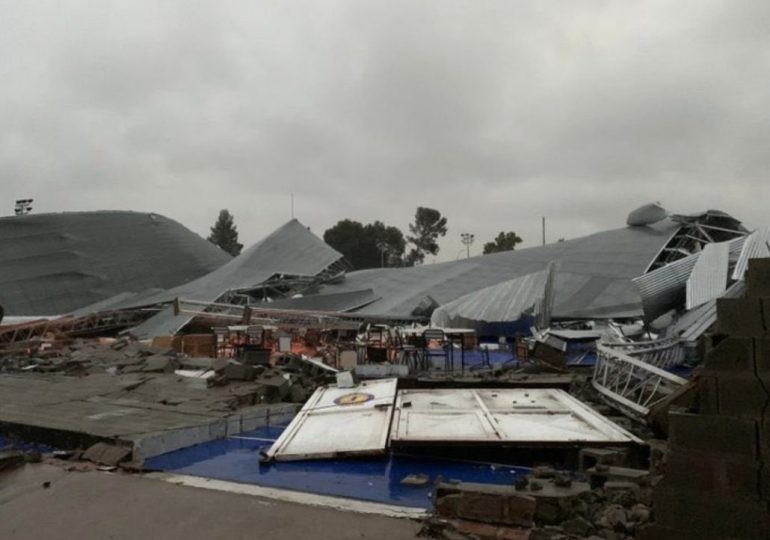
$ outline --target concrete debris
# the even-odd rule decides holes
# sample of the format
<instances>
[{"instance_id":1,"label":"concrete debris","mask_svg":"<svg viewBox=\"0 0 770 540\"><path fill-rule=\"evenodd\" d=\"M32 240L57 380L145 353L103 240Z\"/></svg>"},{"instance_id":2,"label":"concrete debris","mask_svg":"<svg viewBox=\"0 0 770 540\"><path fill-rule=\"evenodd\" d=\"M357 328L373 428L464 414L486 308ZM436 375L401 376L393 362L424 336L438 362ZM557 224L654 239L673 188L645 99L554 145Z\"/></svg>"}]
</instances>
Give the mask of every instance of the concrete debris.
<instances>
[{"instance_id":1,"label":"concrete debris","mask_svg":"<svg viewBox=\"0 0 770 540\"><path fill-rule=\"evenodd\" d=\"M2 451L0 454L0 472L13 469L22 465L26 462L24 453L17 451Z\"/></svg>"},{"instance_id":2,"label":"concrete debris","mask_svg":"<svg viewBox=\"0 0 770 540\"><path fill-rule=\"evenodd\" d=\"M498 525L520 527L512 538L575 540L591 538L625 540L633 539L636 533L651 521L653 491L650 482L640 479L636 481L607 481L600 487L593 487L576 477L569 482L563 482L564 474L547 465L533 468L529 475L516 477L513 488L465 483L437 484L434 493L436 515L427 521L423 531L423 535L433 534L435 538L453 538L446 530L472 537L501 538Z\"/></svg>"},{"instance_id":3,"label":"concrete debris","mask_svg":"<svg viewBox=\"0 0 770 540\"><path fill-rule=\"evenodd\" d=\"M698 381L695 399L690 408L669 412L669 450L664 478L654 487L654 524L640 532L639 538L647 540L691 537L712 540L720 538L753 539L766 538L770 525L768 506L770 499L770 418L767 413L770 399L770 332L767 325L770 303L766 294L770 280L770 264L750 259L748 268L749 286L744 297L717 301L717 334L713 336Z\"/></svg>"},{"instance_id":4,"label":"concrete debris","mask_svg":"<svg viewBox=\"0 0 770 540\"><path fill-rule=\"evenodd\" d=\"M132 450L130 447L110 445L102 442L95 444L87 449L83 454L83 459L102 465L116 466L123 461L127 460L132 455Z\"/></svg>"},{"instance_id":5,"label":"concrete debris","mask_svg":"<svg viewBox=\"0 0 770 540\"><path fill-rule=\"evenodd\" d=\"M336 374L336 383L339 388L351 388L355 386L356 382L352 372L350 371L344 371Z\"/></svg>"},{"instance_id":6,"label":"concrete debris","mask_svg":"<svg viewBox=\"0 0 770 540\"><path fill-rule=\"evenodd\" d=\"M90 449L85 455L73 454L72 459L88 459L101 465L115 466L130 458L135 460L254 429L267 423L288 420L318 385L329 381L333 374L307 362L295 361L290 355L278 366L251 366L235 361L186 356L167 347L156 347L122 338L118 340L76 340L33 356L18 354L0 358L0 423L4 425L3 434L32 434L34 440L64 450ZM118 446L122 453L99 446L95 442Z\"/></svg>"},{"instance_id":7,"label":"concrete debris","mask_svg":"<svg viewBox=\"0 0 770 540\"><path fill-rule=\"evenodd\" d=\"M403 478L400 482L402 485L413 486L423 486L428 484L430 479L428 475L420 473L421 474L410 474Z\"/></svg>"},{"instance_id":8,"label":"concrete debris","mask_svg":"<svg viewBox=\"0 0 770 540\"><path fill-rule=\"evenodd\" d=\"M496 485L465 483L456 484L440 483L434 489L434 503L437 514L441 517L529 527L532 524L535 513L535 498L522 494L513 487Z\"/></svg>"}]
</instances>

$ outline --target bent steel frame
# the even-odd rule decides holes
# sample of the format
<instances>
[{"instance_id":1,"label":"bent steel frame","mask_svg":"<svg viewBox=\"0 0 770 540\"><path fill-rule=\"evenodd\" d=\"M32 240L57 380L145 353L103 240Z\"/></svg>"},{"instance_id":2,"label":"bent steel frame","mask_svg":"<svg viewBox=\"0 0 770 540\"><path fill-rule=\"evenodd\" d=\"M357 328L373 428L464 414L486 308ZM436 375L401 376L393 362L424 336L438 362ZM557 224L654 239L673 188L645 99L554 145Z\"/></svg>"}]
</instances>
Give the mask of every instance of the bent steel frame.
<instances>
[{"instance_id":1,"label":"bent steel frame","mask_svg":"<svg viewBox=\"0 0 770 540\"><path fill-rule=\"evenodd\" d=\"M664 342L648 342L644 344L597 344L597 357L592 384L606 402L631 418L642 421L647 417L651 408L688 381L664 370L677 362L674 360L682 355L681 348L677 340L671 340L667 346ZM634 350L635 345L639 345L638 350Z\"/></svg>"}]
</instances>

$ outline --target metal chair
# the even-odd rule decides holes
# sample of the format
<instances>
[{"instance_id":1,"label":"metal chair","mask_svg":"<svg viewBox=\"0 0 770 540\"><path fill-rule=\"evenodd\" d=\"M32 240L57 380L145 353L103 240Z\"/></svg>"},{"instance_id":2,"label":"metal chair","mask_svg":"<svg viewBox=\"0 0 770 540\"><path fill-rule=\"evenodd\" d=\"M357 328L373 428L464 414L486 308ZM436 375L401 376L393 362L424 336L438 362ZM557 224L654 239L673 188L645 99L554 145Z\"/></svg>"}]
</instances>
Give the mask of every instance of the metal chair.
<instances>
[{"instance_id":1,"label":"metal chair","mask_svg":"<svg viewBox=\"0 0 770 540\"><path fill-rule=\"evenodd\" d=\"M408 366L410 372L416 372L425 368L422 356L422 351L424 347L422 347L422 340L421 336L405 336L396 328L396 341L398 349L398 363Z\"/></svg>"},{"instance_id":2,"label":"metal chair","mask_svg":"<svg viewBox=\"0 0 770 540\"><path fill-rule=\"evenodd\" d=\"M447 339L443 330L436 328L428 328L423 332L422 336L425 341L423 351L425 362L429 368L433 366L431 360L434 357L442 357L445 359L444 364L445 370L453 370L453 364L449 348L451 344ZM433 341L437 342L440 346L440 349L435 349L430 346Z\"/></svg>"}]
</instances>

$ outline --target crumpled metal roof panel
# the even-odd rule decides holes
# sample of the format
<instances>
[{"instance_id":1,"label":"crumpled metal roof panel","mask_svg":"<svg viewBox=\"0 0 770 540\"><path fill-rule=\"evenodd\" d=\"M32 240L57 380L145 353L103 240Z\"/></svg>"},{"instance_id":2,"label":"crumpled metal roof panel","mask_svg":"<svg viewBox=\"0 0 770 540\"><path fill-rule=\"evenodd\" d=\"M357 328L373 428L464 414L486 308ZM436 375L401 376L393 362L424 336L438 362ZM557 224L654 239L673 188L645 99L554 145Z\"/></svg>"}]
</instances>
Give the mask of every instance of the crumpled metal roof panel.
<instances>
[{"instance_id":1,"label":"crumpled metal roof panel","mask_svg":"<svg viewBox=\"0 0 770 540\"><path fill-rule=\"evenodd\" d=\"M641 300L631 280L642 274L680 225L667 219L650 226L630 227L602 232L579 238L542 246L411 268L393 268L366 270L348 273L344 282L324 285L321 292L327 293L372 288L379 299L356 312L373 315L408 316L427 295L442 305L474 291L545 269L550 262L558 262L554 288L553 318L604 318L640 316L642 312Z\"/></svg>"},{"instance_id":2,"label":"crumpled metal roof panel","mask_svg":"<svg viewBox=\"0 0 770 540\"><path fill-rule=\"evenodd\" d=\"M0 303L10 315L52 315L66 313L121 293L157 288L170 288L195 279L227 263L232 258L220 249L175 221L157 214L122 211L99 211L24 215L0 218Z\"/></svg>"}]
</instances>

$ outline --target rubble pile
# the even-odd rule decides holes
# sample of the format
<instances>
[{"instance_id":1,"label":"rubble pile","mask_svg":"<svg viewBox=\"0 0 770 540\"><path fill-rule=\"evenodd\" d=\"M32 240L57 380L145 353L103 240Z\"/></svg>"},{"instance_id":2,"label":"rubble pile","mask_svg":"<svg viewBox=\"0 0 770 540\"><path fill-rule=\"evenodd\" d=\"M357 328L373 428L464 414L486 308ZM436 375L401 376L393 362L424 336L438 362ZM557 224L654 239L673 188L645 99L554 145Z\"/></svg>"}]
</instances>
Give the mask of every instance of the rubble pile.
<instances>
[{"instance_id":1,"label":"rubble pile","mask_svg":"<svg viewBox=\"0 0 770 540\"><path fill-rule=\"evenodd\" d=\"M504 538L528 540L630 540L636 538L636 533L651 520L653 485L658 479L647 471L598 464L583 475L572 476L561 473L549 467L535 467L530 475L516 479L513 486L454 483L441 483L436 486L434 496L436 514L426 522L420 534L425 537L440 538L478 538L484 540Z\"/></svg>"},{"instance_id":2,"label":"rubble pile","mask_svg":"<svg viewBox=\"0 0 770 540\"><path fill-rule=\"evenodd\" d=\"M216 393L219 399L225 397L226 407L232 409L255 404L283 402L302 403L318 385L328 381L328 372L296 355L284 355L276 359L276 365L256 365L229 359L191 358L170 348L151 346L125 338L115 340L77 340L65 346L40 352L30 356L17 355L0 358L0 373L7 374L49 375L80 377L111 375L116 377L132 375L139 386L153 386L145 383L152 379L163 380L166 390L176 382L180 388L201 390L225 387L229 391ZM166 400L163 404L175 404Z\"/></svg>"}]
</instances>

